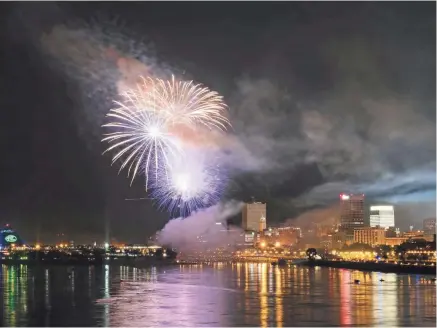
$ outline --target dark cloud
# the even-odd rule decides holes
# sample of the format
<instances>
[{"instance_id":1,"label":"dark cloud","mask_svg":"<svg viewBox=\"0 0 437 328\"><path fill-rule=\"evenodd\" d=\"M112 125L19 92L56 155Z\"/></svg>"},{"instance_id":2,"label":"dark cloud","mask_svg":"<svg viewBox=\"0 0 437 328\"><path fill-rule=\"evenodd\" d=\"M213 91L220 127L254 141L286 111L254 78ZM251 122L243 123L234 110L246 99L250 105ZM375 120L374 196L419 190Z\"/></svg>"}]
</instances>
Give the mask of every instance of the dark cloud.
<instances>
[{"instance_id":1,"label":"dark cloud","mask_svg":"<svg viewBox=\"0 0 437 328\"><path fill-rule=\"evenodd\" d=\"M337 201L339 192L365 193L370 201L391 201L397 204L404 204L406 200L427 202L431 205L426 215L435 216L435 28L435 19L417 7L409 13L401 6L393 10L375 5L340 11L337 15L319 15L314 11L309 11L317 20L298 25L295 29L277 29L282 23L274 24L270 31L280 31L276 36L264 41L266 59L261 59L256 70L264 72L264 78L243 78L239 80L231 106L234 110L234 126L238 137L251 155L249 171L257 163L256 172L263 172L263 185L276 184L274 176L283 175L283 182L288 180L293 168L305 165L316 165L319 170L313 170L312 176L321 176L316 185L305 184L306 188L290 184L288 190L289 196L301 188L300 196L285 197L283 191L270 195L283 198L282 203L289 202L289 208L309 208L315 206L325 206ZM409 31L410 22L420 18L422 22ZM346 25L350 27L347 31L342 28Z\"/></svg>"}]
</instances>

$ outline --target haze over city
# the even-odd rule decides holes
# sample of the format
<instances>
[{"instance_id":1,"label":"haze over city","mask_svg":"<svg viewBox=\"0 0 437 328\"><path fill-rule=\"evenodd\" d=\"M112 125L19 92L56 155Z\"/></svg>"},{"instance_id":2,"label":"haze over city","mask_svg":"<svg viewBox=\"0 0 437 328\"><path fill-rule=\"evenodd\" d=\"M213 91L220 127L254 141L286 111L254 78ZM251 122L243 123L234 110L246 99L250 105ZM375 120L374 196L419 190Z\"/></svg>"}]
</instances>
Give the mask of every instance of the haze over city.
<instances>
[{"instance_id":1,"label":"haze over city","mask_svg":"<svg viewBox=\"0 0 437 328\"><path fill-rule=\"evenodd\" d=\"M144 181L138 179L131 185L124 172L118 175L118 166L110 167L110 156L102 156L101 126L118 90L126 84L140 62L156 72L172 72L203 83L224 96L232 124L225 150L229 184L222 200L248 201L253 197L268 204L268 221L273 224L298 220L323 220L337 212L339 193L364 193L369 203L395 204L397 225L406 229L412 224L419 228L424 218L435 217L435 123L435 4L431 3L281 3L269 8L260 3L253 3L249 11L244 3L208 4L173 4L172 10L166 10L165 3L146 4L134 2L127 7L120 3L88 4L57 3L29 4L2 4L2 84L0 100L4 109L2 155L2 199L0 203L1 222L13 224L27 241L42 239L52 242L58 233L66 233L69 239L81 242L111 238L121 241L142 242L169 223L169 213L157 210L144 189ZM232 213L231 222L240 225L240 213Z\"/></svg>"}]
</instances>

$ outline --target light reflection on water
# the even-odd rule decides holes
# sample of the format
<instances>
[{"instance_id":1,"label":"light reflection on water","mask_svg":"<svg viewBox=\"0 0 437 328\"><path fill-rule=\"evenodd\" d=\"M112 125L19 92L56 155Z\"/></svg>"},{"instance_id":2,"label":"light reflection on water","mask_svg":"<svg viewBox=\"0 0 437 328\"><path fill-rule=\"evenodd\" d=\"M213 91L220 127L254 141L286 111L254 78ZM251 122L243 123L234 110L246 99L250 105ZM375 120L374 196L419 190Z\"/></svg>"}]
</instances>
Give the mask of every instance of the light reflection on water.
<instances>
[{"instance_id":1,"label":"light reflection on water","mask_svg":"<svg viewBox=\"0 0 437 328\"><path fill-rule=\"evenodd\" d=\"M71 268L60 266L44 267L10 266L2 265L0 269L0 301L2 309L1 326L238 326L320 326L324 325L341 326L352 325L375 326L434 326L436 318L436 296L435 283L430 281L428 277L364 272L327 268L288 267L282 268L259 263L254 264L217 264L211 265L197 265L138 268L122 266L81 267ZM353 284L356 279L360 280L360 284Z\"/></svg>"}]
</instances>

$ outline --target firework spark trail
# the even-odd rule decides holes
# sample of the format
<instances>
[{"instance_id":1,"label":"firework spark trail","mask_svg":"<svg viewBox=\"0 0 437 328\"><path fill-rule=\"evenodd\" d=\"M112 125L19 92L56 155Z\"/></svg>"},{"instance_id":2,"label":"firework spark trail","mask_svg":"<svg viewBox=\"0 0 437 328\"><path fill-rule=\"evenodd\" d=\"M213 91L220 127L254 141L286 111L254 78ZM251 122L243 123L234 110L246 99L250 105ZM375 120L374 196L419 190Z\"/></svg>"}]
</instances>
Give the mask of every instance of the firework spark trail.
<instances>
[{"instance_id":1,"label":"firework spark trail","mask_svg":"<svg viewBox=\"0 0 437 328\"><path fill-rule=\"evenodd\" d=\"M197 125L202 125L210 130L214 129L225 130L230 125L229 121L224 114L227 109L222 97L219 94L191 81L177 81L173 75L171 80L154 79L150 77L146 78L142 78L143 84L137 88L145 105L147 105L143 107L147 110L159 111L168 120L171 125L185 125L193 128Z\"/></svg>"},{"instance_id":2,"label":"firework spark trail","mask_svg":"<svg viewBox=\"0 0 437 328\"><path fill-rule=\"evenodd\" d=\"M110 128L115 128L117 131L108 134L103 140L113 144L104 152L106 152L116 149L120 150L113 156L112 163L115 163L118 159L123 159L120 171L128 165L128 176L132 173L131 184L138 172L139 168L144 166L147 182L148 180L150 168L154 165L156 176L161 160L167 161L168 154L181 151L176 139L166 131L166 123L164 119L154 111L145 111L138 107L133 96L126 92L125 97L130 100L126 103L116 102L120 107L111 110L107 116L116 121L103 126ZM132 106L128 106L130 101Z\"/></svg>"},{"instance_id":3,"label":"firework spark trail","mask_svg":"<svg viewBox=\"0 0 437 328\"><path fill-rule=\"evenodd\" d=\"M227 109L219 94L191 81L177 81L173 75L170 81L154 78L142 78L142 84L138 84L136 89L130 89L122 93L123 101L116 101L117 107L111 110L107 115L112 121L103 127L115 129L115 132L108 133L102 141L106 141L111 144L106 151L118 150L113 157L112 164L121 159L120 171L128 166L128 177L132 175L131 184L141 168L143 168L146 176L146 189L148 188L151 171L154 170L154 181L162 181L159 175L167 175L167 169L174 169L168 158L178 158L182 155L184 143L184 132L190 130L193 134L205 127L210 131L216 130L223 131L231 124L224 114Z\"/></svg>"}]
</instances>

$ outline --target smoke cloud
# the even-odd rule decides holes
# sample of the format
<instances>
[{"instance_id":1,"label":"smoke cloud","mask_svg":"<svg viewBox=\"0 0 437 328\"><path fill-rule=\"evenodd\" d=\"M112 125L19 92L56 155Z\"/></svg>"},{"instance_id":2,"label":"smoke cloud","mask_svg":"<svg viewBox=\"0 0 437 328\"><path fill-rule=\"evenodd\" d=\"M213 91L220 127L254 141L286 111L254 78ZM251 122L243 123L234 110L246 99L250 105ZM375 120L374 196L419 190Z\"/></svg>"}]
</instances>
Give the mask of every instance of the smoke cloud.
<instances>
[{"instance_id":1,"label":"smoke cloud","mask_svg":"<svg viewBox=\"0 0 437 328\"><path fill-rule=\"evenodd\" d=\"M158 242L163 245L168 245L175 248L180 252L202 251L219 247L224 247L233 246L241 237L242 230L238 228L233 228L231 232L227 227L226 220L241 211L243 203L232 201L227 203L215 205L206 209L195 212L190 216L186 218L182 218L174 219L168 222L158 235Z\"/></svg>"},{"instance_id":2,"label":"smoke cloud","mask_svg":"<svg viewBox=\"0 0 437 328\"><path fill-rule=\"evenodd\" d=\"M294 218L286 220L285 223L287 225L293 225L299 227L304 230L311 228L313 224L333 225L339 222L340 213L340 209L338 205L327 207L326 208L310 210Z\"/></svg>"},{"instance_id":3,"label":"smoke cloud","mask_svg":"<svg viewBox=\"0 0 437 328\"><path fill-rule=\"evenodd\" d=\"M308 194L325 193L335 197L338 192L356 189L363 192L392 194L401 185L405 191L411 185L422 186L426 189L435 186L435 119L425 113L431 111L432 103L426 104L400 97L381 100L361 100L352 107L340 106L343 99L340 95L336 102L329 99L321 99L317 105L303 101L293 102L291 98L267 81L250 81L244 80L240 82L241 103L232 106L236 111L232 120L238 139L242 142L246 152L252 155L248 162L258 159L250 168L259 171L272 171L280 169L284 170L304 164L316 163L323 176L327 180L326 184L317 187Z\"/></svg>"},{"instance_id":4,"label":"smoke cloud","mask_svg":"<svg viewBox=\"0 0 437 328\"><path fill-rule=\"evenodd\" d=\"M355 27L346 34L340 32L341 26L350 23L351 14L337 15L335 21L325 18L303 25L292 31L282 22L265 31L266 35L276 36L262 43L266 52L256 64L255 75L242 77L237 82L230 104L235 134L248 156L238 162L251 164L245 168L255 176L263 174L262 184L272 186L269 198L279 198L302 211L317 207L329 206L337 201L340 192L365 193L369 202L390 202L396 205L429 204L422 218L435 215L436 163L435 66L435 32L428 33L427 28L435 24L435 17L428 16L407 36L398 34L412 18L413 14L400 11L393 16L382 10L377 14L384 18L370 26L368 20L376 8L366 7L362 14L354 12ZM274 191L279 176L285 181L292 180L302 167L315 168L298 185L290 183L286 190ZM373 33L386 32L378 39L372 38ZM299 191L300 184L307 186ZM309 181L311 176L320 178ZM282 71L290 72L287 77Z\"/></svg>"},{"instance_id":5,"label":"smoke cloud","mask_svg":"<svg viewBox=\"0 0 437 328\"><path fill-rule=\"evenodd\" d=\"M49 64L68 76L75 81L81 96L81 102L77 104L78 110L76 117L78 122L77 126L81 127L84 121L88 123L88 129L96 139L100 138L102 125L109 108L114 107L113 103L124 90L136 86L140 76L156 75L163 74L164 70L158 69L151 47L141 42L133 43L131 38L121 33L117 33L116 26L109 25L112 29L105 29L106 22L91 24L82 23L75 27L64 25L56 25L48 32L41 36L39 45L42 53L44 53ZM83 133L88 138L86 129ZM141 54L136 50L141 48Z\"/></svg>"}]
</instances>

